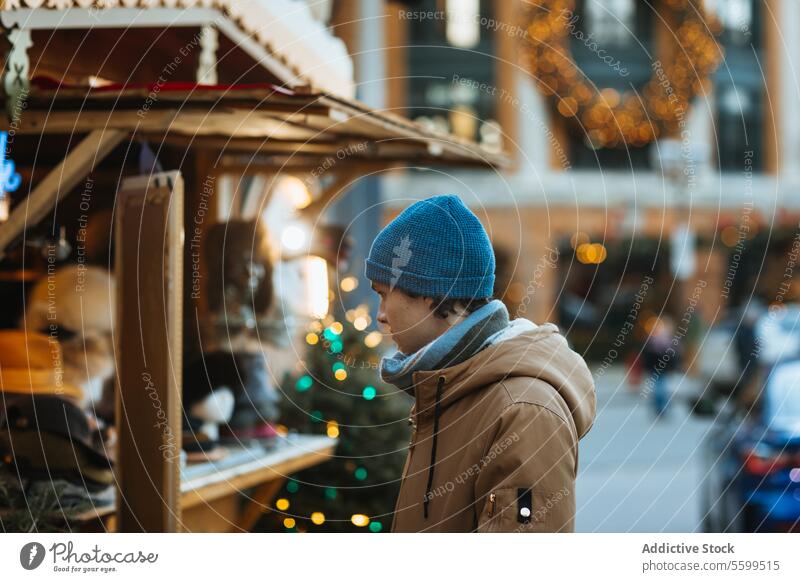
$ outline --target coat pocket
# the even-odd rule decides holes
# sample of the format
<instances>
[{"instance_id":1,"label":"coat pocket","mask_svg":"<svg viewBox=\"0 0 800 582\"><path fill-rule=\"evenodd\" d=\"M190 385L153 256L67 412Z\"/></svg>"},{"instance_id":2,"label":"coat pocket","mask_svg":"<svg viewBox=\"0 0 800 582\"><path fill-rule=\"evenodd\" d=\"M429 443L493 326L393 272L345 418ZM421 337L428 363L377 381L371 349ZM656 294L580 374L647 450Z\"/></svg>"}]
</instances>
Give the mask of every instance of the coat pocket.
<instances>
[{"instance_id":1,"label":"coat pocket","mask_svg":"<svg viewBox=\"0 0 800 582\"><path fill-rule=\"evenodd\" d=\"M565 490L555 492L545 491L535 488L507 487L494 490L486 496L483 508L478 519L478 532L488 533L493 532L515 533L536 532L550 532L563 531L564 511L570 511Z\"/></svg>"}]
</instances>

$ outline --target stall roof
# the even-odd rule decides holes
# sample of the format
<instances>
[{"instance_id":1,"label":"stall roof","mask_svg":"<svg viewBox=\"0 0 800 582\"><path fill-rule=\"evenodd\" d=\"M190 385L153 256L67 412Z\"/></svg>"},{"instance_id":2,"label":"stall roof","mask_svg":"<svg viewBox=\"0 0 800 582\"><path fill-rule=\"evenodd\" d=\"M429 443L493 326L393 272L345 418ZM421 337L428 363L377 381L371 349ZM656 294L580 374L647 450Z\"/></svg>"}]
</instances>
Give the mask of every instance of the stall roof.
<instances>
[{"instance_id":1,"label":"stall roof","mask_svg":"<svg viewBox=\"0 0 800 582\"><path fill-rule=\"evenodd\" d=\"M119 31L152 27L175 29L208 25L219 31L252 57L259 66L267 70L288 87L309 86L324 92L350 97L354 97L353 65L342 40L331 34L324 23L313 13L329 9L329 1L319 0L312 5L302 0L47 0L0 0L0 16L4 27L31 30L90 30L113 29Z\"/></svg>"},{"instance_id":2,"label":"stall roof","mask_svg":"<svg viewBox=\"0 0 800 582\"><path fill-rule=\"evenodd\" d=\"M132 138L214 151L220 154L248 153L248 169L272 167L288 171L297 168L326 171L334 165L341 175L311 207L316 213L341 186L338 180L348 181L348 172L370 171L383 168L437 165L508 168L509 158L473 142L445 133L439 133L392 113L375 110L355 100L268 84L230 85L205 85L182 82L140 85L71 86L34 78L20 119L3 124L18 135L86 135L53 170L31 190L24 204L17 204L7 222L0 225L0 256L30 226L50 212L61 193L67 192L120 143ZM255 155L265 155L265 160L254 160Z\"/></svg>"},{"instance_id":3,"label":"stall roof","mask_svg":"<svg viewBox=\"0 0 800 582\"><path fill-rule=\"evenodd\" d=\"M375 110L353 99L352 62L343 45L311 13L307 3L293 0L106 0L11 0L0 3L0 17L10 43L4 80L6 109L16 117L0 125L18 135L68 135L73 146L65 158L31 189L24 203L17 204L7 222L0 225L0 255L32 224L43 218L59 199L120 144L133 138L211 151L243 159L244 170L275 168L290 171L335 168L334 180L307 211L316 213L339 188L350 184L348 174L390 167L439 165L507 168L511 163L504 154L449 134L438 132L390 112ZM192 46L193 58L176 59Z\"/></svg>"},{"instance_id":4,"label":"stall roof","mask_svg":"<svg viewBox=\"0 0 800 582\"><path fill-rule=\"evenodd\" d=\"M467 165L504 167L508 165L507 156L469 141L446 133L439 133L393 113L372 109L357 101L335 96L285 88L266 83L239 85L204 85L184 82L127 85L115 84L93 87L58 84L48 79L34 79L17 132L23 134L87 133L100 128L127 131L140 137L202 147L207 146L227 152L254 152L285 157L288 164L333 156L352 165L367 161L383 166L425 164Z\"/></svg>"}]
</instances>

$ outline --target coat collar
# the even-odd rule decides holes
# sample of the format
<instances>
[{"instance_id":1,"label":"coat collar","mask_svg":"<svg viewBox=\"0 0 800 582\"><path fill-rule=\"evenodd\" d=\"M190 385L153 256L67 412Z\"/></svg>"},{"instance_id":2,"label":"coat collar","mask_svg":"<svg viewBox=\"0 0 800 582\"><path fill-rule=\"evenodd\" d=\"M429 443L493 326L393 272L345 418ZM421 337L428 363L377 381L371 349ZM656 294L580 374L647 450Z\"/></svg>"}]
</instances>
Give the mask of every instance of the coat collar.
<instances>
[{"instance_id":1,"label":"coat collar","mask_svg":"<svg viewBox=\"0 0 800 582\"><path fill-rule=\"evenodd\" d=\"M411 413L412 421L416 424L428 422L433 418L436 402L437 386L439 382L443 381L440 399L440 407L442 411L450 405L470 393L480 390L491 384L482 382L480 378L476 378L474 371L486 365L490 360L496 346L490 346L469 359L455 366L432 371L418 371L413 374L415 403Z\"/></svg>"},{"instance_id":2,"label":"coat collar","mask_svg":"<svg viewBox=\"0 0 800 582\"><path fill-rule=\"evenodd\" d=\"M527 320L517 319L493 343L465 361L454 366L437 370L414 372L413 377L415 404L411 412L411 421L416 424L428 422L434 415L439 378L444 378L440 401L440 411L466 396L493 385L511 376L525 376L540 377L543 369L558 364L552 358L554 353L566 348L566 342L558 333L558 328L552 324L536 325Z\"/></svg>"}]
</instances>

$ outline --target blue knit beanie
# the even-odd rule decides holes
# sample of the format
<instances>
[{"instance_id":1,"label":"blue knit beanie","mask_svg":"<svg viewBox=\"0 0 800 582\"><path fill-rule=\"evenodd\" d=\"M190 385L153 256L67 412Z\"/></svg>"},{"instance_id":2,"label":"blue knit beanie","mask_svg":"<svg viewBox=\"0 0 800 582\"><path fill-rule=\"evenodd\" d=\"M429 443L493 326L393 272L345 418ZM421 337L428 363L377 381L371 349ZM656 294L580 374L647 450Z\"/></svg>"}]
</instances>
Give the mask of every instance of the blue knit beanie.
<instances>
[{"instance_id":1,"label":"blue knit beanie","mask_svg":"<svg viewBox=\"0 0 800 582\"><path fill-rule=\"evenodd\" d=\"M456 195L442 195L419 201L408 207L379 233L372 245L366 264L365 274L369 280L395 287L416 295L464 299L491 297L493 290L495 275L495 258L488 235L479 220Z\"/></svg>"}]
</instances>

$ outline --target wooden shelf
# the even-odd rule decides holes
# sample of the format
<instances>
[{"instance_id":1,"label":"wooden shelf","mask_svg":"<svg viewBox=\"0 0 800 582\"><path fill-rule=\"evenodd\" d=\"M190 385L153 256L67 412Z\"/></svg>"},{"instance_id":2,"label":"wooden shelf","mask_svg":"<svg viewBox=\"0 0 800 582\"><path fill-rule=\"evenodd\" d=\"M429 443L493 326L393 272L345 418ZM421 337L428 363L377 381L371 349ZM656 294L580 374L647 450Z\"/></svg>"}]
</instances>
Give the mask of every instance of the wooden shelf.
<instances>
[{"instance_id":1,"label":"wooden shelf","mask_svg":"<svg viewBox=\"0 0 800 582\"><path fill-rule=\"evenodd\" d=\"M242 447L229 447L230 451L228 457L219 461L191 465L182 469L181 490L181 505L183 510L275 479L284 479L291 474L324 461L331 456L337 440L322 436L295 435L287 438L278 437L273 448L265 448L258 444Z\"/></svg>"},{"instance_id":2,"label":"wooden shelf","mask_svg":"<svg viewBox=\"0 0 800 582\"><path fill-rule=\"evenodd\" d=\"M289 475L327 460L333 453L337 441L328 437L308 435L292 435L288 437L276 437L272 442L252 442L245 444L225 447L230 451L226 457L217 461L192 464L181 469L181 518L187 531L249 531L264 511L265 507ZM112 531L116 529L115 506L93 508L77 516L77 521L88 525L91 530L93 525L100 531ZM248 501L242 509L240 499L241 493L254 488L254 492L247 496Z\"/></svg>"}]
</instances>

